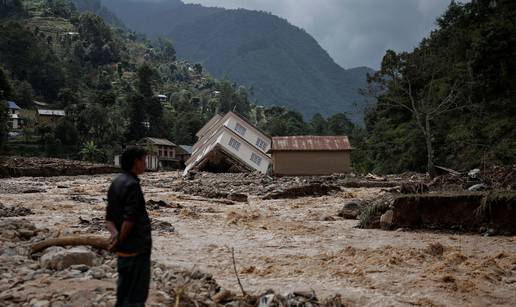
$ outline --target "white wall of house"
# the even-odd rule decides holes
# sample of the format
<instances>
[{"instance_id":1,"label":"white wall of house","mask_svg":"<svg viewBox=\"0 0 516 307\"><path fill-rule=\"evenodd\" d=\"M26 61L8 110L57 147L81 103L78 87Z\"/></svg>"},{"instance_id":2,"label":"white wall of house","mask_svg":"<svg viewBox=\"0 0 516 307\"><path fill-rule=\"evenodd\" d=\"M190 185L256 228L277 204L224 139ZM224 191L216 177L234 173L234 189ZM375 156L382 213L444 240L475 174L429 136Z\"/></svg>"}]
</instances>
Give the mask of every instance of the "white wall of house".
<instances>
[{"instance_id":1,"label":"white wall of house","mask_svg":"<svg viewBox=\"0 0 516 307\"><path fill-rule=\"evenodd\" d=\"M250 125L245 121L236 116L231 113L224 122L225 126L239 134L250 143L256 146L264 153L268 151L271 145L271 141L270 138L262 133L254 127Z\"/></svg>"},{"instance_id":2,"label":"white wall of house","mask_svg":"<svg viewBox=\"0 0 516 307\"><path fill-rule=\"evenodd\" d=\"M240 160L251 168L266 174L272 159L266 152L270 149L271 143L271 139L266 135L243 119L234 113L230 112L223 117L216 116L196 134L200 139L194 144L192 154L185 169L184 174L188 173L190 169L197 165L212 150L218 145L226 151Z\"/></svg>"},{"instance_id":3,"label":"white wall of house","mask_svg":"<svg viewBox=\"0 0 516 307\"><path fill-rule=\"evenodd\" d=\"M231 132L226 130L221 134L219 144L224 147L227 151L240 158L242 162L259 171L263 173L266 173L270 163L271 163L271 159L264 153L260 150L250 145Z\"/></svg>"}]
</instances>

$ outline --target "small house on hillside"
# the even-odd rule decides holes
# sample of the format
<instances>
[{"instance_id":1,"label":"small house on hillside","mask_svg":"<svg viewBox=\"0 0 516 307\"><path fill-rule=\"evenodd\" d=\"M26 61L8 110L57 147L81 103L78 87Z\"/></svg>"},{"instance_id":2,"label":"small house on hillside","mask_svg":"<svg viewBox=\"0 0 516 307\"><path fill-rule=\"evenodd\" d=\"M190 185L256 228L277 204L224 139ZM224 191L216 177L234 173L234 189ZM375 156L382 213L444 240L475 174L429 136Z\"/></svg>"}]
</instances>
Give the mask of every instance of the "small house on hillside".
<instances>
[{"instance_id":1,"label":"small house on hillside","mask_svg":"<svg viewBox=\"0 0 516 307\"><path fill-rule=\"evenodd\" d=\"M170 141L166 139L149 137L145 137L138 141L136 145L147 148L146 149L150 152L157 156L160 164L160 168L172 168L174 169L181 168L181 156L178 155L178 146Z\"/></svg>"},{"instance_id":2,"label":"small house on hillside","mask_svg":"<svg viewBox=\"0 0 516 307\"><path fill-rule=\"evenodd\" d=\"M20 117L20 112L21 108L14 102L12 101L8 101L7 100L6 105L8 109L9 118L8 122L9 126L9 130L14 131L20 130L22 127L22 120Z\"/></svg>"},{"instance_id":3,"label":"small house on hillside","mask_svg":"<svg viewBox=\"0 0 516 307\"><path fill-rule=\"evenodd\" d=\"M296 176L317 175L328 175L336 173L347 173L351 171L351 161L350 154L352 149L347 136L288 136L284 137L272 137L272 148L268 151L272 154L273 172L276 175Z\"/></svg>"},{"instance_id":4,"label":"small house on hillside","mask_svg":"<svg viewBox=\"0 0 516 307\"><path fill-rule=\"evenodd\" d=\"M271 143L271 137L259 129L244 117L234 112L229 112L226 114L217 114L207 123L200 129L196 135L199 140L192 146L192 153L186 164L184 175L193 169L210 171L215 172L233 172L256 171L266 173L271 163L270 157L267 153Z\"/></svg>"},{"instance_id":5,"label":"small house on hillside","mask_svg":"<svg viewBox=\"0 0 516 307\"><path fill-rule=\"evenodd\" d=\"M58 120L64 117L65 117L66 114L64 110L58 110L42 109L38 109L37 112L37 123L41 125L42 124L53 124L57 123Z\"/></svg>"}]
</instances>

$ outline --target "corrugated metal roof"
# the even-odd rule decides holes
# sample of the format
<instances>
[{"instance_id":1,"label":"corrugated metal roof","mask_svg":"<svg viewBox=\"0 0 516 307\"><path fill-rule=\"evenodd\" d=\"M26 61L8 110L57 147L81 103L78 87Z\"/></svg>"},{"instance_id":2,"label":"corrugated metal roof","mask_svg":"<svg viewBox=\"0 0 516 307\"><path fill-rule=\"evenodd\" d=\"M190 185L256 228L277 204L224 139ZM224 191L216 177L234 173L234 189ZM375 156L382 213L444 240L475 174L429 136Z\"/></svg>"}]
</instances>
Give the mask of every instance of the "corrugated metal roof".
<instances>
[{"instance_id":1,"label":"corrugated metal roof","mask_svg":"<svg viewBox=\"0 0 516 307\"><path fill-rule=\"evenodd\" d=\"M181 149L182 148L186 153L191 154L192 154L192 152L193 146L187 145L179 145Z\"/></svg>"},{"instance_id":2,"label":"corrugated metal roof","mask_svg":"<svg viewBox=\"0 0 516 307\"><path fill-rule=\"evenodd\" d=\"M175 144L170 141L166 139L149 137L146 137L139 141L138 143L144 143L147 139L150 143L154 144L159 145L173 146L176 146L176 144Z\"/></svg>"},{"instance_id":3,"label":"corrugated metal roof","mask_svg":"<svg viewBox=\"0 0 516 307\"><path fill-rule=\"evenodd\" d=\"M21 109L15 102L11 101L7 101L7 103L6 104L9 109L14 109L18 110Z\"/></svg>"},{"instance_id":4,"label":"corrugated metal roof","mask_svg":"<svg viewBox=\"0 0 516 307\"><path fill-rule=\"evenodd\" d=\"M337 151L350 150L352 149L347 136L287 136L283 137L272 137L272 146L270 151Z\"/></svg>"},{"instance_id":5,"label":"corrugated metal roof","mask_svg":"<svg viewBox=\"0 0 516 307\"><path fill-rule=\"evenodd\" d=\"M65 111L63 110L52 110L42 109L38 109L38 113L39 115L50 116L65 116Z\"/></svg>"}]
</instances>

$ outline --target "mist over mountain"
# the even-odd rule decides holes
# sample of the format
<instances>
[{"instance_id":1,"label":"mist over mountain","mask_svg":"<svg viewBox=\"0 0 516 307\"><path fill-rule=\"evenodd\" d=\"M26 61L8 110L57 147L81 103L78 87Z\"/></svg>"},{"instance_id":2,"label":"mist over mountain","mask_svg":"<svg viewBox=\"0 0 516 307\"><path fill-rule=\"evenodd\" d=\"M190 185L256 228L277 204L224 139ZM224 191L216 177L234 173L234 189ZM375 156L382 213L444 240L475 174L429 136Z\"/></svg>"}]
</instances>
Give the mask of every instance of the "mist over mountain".
<instances>
[{"instance_id":1,"label":"mist over mountain","mask_svg":"<svg viewBox=\"0 0 516 307\"><path fill-rule=\"evenodd\" d=\"M365 98L357 91L366 85L366 74L373 72L368 67L361 67L347 70L337 65L324 49L305 31L288 23L286 20L268 13L241 9L235 10L203 7L199 5L185 4L178 0L162 2L136 2L124 0L103 0L103 5L116 14L129 28L146 34L151 37L164 36L171 38L179 58L202 64L205 69L216 77L224 77L253 89L254 97L258 103L266 106L279 105L295 109L309 117L316 113L330 115L339 112L346 112L353 121L361 121L362 116L360 108L355 105L363 105Z\"/></svg>"}]
</instances>

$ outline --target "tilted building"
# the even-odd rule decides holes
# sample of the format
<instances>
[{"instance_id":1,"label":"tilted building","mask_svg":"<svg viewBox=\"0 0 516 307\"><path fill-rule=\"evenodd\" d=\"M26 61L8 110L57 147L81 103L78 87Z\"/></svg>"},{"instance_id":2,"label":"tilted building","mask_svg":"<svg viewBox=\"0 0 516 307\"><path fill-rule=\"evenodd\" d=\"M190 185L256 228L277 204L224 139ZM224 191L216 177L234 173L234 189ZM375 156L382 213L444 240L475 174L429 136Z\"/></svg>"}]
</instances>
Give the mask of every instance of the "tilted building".
<instances>
[{"instance_id":1,"label":"tilted building","mask_svg":"<svg viewBox=\"0 0 516 307\"><path fill-rule=\"evenodd\" d=\"M202 127L196 135L198 140L194 145L192 149L192 156L186 161L185 176L191 169L219 172L258 171L266 174L271 164L270 155L266 153L270 149L271 143L271 137L256 127L248 120L242 116L234 112L229 112L225 115L219 114L215 115L209 122Z\"/></svg>"}]
</instances>

